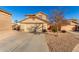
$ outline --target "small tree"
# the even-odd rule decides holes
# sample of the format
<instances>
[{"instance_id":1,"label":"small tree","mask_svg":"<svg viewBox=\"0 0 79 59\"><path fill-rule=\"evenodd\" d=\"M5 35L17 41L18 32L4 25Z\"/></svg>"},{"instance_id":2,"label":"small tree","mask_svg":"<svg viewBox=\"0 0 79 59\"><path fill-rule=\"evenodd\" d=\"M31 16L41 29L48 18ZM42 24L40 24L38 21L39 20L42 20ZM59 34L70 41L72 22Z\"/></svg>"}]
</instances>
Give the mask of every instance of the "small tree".
<instances>
[{"instance_id":1,"label":"small tree","mask_svg":"<svg viewBox=\"0 0 79 59\"><path fill-rule=\"evenodd\" d=\"M54 23L55 27L56 25L57 31L60 31L61 30L62 22L64 18L63 12L58 10L56 10L53 12L53 16L51 18L51 22Z\"/></svg>"},{"instance_id":2,"label":"small tree","mask_svg":"<svg viewBox=\"0 0 79 59\"><path fill-rule=\"evenodd\" d=\"M15 20L15 23L18 23L18 20Z\"/></svg>"},{"instance_id":3,"label":"small tree","mask_svg":"<svg viewBox=\"0 0 79 59\"><path fill-rule=\"evenodd\" d=\"M57 35L55 36L58 36L58 31L60 31L61 30L62 22L64 18L63 12L58 10L55 10L53 13L52 17L50 18L52 23L52 25L54 25L56 29L54 31L58 30L57 31Z\"/></svg>"}]
</instances>

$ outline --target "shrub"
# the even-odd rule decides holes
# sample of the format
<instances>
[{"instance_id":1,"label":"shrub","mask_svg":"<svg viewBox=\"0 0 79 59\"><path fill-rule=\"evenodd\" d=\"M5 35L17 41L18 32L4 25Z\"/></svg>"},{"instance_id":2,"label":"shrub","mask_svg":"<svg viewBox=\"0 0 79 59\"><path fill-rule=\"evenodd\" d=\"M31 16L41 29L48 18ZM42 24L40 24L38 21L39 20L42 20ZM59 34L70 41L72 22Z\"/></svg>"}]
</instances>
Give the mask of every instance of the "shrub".
<instances>
[{"instance_id":1,"label":"shrub","mask_svg":"<svg viewBox=\"0 0 79 59\"><path fill-rule=\"evenodd\" d=\"M52 32L57 32L57 30L58 29L54 28L53 27Z\"/></svg>"},{"instance_id":2,"label":"shrub","mask_svg":"<svg viewBox=\"0 0 79 59\"><path fill-rule=\"evenodd\" d=\"M43 29L43 32L47 32L46 29Z\"/></svg>"},{"instance_id":3,"label":"shrub","mask_svg":"<svg viewBox=\"0 0 79 59\"><path fill-rule=\"evenodd\" d=\"M66 33L66 31L64 30L61 31L62 33Z\"/></svg>"}]
</instances>

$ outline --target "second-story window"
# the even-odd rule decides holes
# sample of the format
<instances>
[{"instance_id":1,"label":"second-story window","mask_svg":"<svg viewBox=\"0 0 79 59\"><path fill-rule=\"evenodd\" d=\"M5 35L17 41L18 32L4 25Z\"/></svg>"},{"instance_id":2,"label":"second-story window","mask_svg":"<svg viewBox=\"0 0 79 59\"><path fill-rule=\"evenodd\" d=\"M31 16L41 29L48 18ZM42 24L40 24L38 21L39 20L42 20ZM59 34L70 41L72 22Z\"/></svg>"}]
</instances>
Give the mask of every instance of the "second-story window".
<instances>
[{"instance_id":1,"label":"second-story window","mask_svg":"<svg viewBox=\"0 0 79 59\"><path fill-rule=\"evenodd\" d=\"M39 15L39 18L42 19L42 15Z\"/></svg>"}]
</instances>

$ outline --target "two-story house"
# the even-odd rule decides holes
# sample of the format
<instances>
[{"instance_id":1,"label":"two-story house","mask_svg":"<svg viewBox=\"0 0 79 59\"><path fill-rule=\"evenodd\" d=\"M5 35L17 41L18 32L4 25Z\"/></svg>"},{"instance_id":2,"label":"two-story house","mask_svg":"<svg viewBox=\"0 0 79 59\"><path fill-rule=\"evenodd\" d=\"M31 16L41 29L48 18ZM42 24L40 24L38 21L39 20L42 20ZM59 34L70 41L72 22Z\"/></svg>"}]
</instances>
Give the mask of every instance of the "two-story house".
<instances>
[{"instance_id":1,"label":"two-story house","mask_svg":"<svg viewBox=\"0 0 79 59\"><path fill-rule=\"evenodd\" d=\"M35 31L38 32L42 32L43 30L47 31L48 29L48 27L50 23L48 19L48 16L45 14L41 12L40 12L36 14L25 15L27 16L24 20L20 21L20 30L26 32L31 32Z\"/></svg>"}]
</instances>

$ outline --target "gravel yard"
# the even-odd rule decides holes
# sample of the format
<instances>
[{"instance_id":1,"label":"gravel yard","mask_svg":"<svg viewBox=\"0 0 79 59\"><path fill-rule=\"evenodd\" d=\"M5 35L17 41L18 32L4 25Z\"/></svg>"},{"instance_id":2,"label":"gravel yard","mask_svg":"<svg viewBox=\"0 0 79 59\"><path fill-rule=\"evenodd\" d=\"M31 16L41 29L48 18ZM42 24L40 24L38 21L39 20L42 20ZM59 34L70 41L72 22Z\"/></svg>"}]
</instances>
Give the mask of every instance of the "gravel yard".
<instances>
[{"instance_id":1,"label":"gravel yard","mask_svg":"<svg viewBox=\"0 0 79 59\"><path fill-rule=\"evenodd\" d=\"M57 33L46 33L45 37L46 36L47 43L50 51L55 52L71 52L78 43L79 45L79 38L77 37L76 36L76 35L68 33L60 33L59 32L57 37L56 35Z\"/></svg>"}]
</instances>

